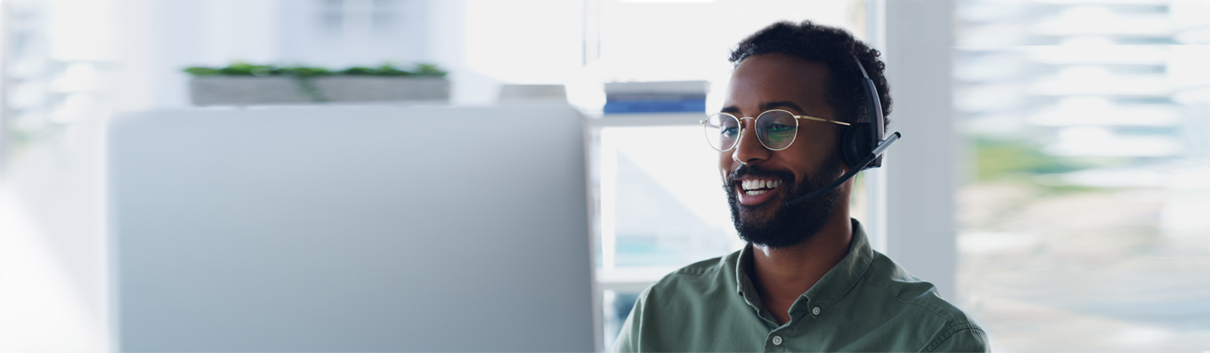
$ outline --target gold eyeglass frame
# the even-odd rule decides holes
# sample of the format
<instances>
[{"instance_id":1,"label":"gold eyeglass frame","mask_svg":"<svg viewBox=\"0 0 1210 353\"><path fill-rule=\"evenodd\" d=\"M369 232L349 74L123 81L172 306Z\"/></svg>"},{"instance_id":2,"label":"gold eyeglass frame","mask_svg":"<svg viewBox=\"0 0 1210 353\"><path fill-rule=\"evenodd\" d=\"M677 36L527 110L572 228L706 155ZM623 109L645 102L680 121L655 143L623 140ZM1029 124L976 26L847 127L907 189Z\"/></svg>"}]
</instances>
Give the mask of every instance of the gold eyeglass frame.
<instances>
[{"instance_id":1,"label":"gold eyeglass frame","mask_svg":"<svg viewBox=\"0 0 1210 353\"><path fill-rule=\"evenodd\" d=\"M727 152L737 148L743 137L745 128L742 123L744 119L751 119L754 127L760 117L770 112L783 112L795 118L795 134L793 139L783 147L779 149L771 148L758 138L758 141L767 149L773 151L780 151L789 148L796 140L799 119L831 123L843 126L850 126L851 124L845 122L837 121L804 115L797 115L792 112L782 109L771 109L760 113L755 117L737 117L732 114L724 112L715 113L710 115L705 119L698 122L703 125L703 130L707 139L712 148L720 152ZM739 138L737 138L731 147L724 150L719 149L710 144L710 131L711 127L706 122L712 117L723 115L730 116L739 122L740 131L738 132Z\"/></svg>"}]
</instances>

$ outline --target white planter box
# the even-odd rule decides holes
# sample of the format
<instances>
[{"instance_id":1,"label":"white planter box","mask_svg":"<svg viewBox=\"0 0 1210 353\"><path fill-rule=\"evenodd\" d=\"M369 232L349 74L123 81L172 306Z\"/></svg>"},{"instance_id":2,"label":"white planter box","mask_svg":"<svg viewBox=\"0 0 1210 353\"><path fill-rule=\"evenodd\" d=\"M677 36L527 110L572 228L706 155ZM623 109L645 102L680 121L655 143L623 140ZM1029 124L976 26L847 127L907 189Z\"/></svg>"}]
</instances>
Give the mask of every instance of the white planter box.
<instances>
[{"instance_id":1,"label":"white planter box","mask_svg":"<svg viewBox=\"0 0 1210 353\"><path fill-rule=\"evenodd\" d=\"M449 101L450 83L446 78L426 77L372 77L350 76L320 77L310 78L305 81L291 77L250 77L228 76L192 77L190 84L191 101L196 105L239 105L374 101Z\"/></svg>"}]
</instances>

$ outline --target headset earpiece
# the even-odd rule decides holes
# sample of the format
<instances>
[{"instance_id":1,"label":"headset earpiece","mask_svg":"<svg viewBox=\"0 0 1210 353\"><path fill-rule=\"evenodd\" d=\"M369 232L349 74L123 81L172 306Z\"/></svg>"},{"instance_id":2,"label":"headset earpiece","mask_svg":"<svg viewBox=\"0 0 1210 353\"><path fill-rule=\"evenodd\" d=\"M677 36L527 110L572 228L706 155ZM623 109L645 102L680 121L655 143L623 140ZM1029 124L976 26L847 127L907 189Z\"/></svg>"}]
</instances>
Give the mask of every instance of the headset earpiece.
<instances>
[{"instance_id":1,"label":"headset earpiece","mask_svg":"<svg viewBox=\"0 0 1210 353\"><path fill-rule=\"evenodd\" d=\"M840 140L840 146L841 156L846 165L852 168L861 162L871 151L872 139L870 131L870 123L855 123L850 126L845 128Z\"/></svg>"}]
</instances>

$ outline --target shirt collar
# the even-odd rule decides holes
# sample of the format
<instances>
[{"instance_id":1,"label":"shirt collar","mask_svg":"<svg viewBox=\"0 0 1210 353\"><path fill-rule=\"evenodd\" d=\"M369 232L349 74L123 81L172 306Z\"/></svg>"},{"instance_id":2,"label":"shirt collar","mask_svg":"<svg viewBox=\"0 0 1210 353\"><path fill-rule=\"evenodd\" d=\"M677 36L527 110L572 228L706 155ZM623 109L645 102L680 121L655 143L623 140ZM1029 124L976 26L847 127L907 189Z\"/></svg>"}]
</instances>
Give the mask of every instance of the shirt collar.
<instances>
[{"instance_id":1,"label":"shirt collar","mask_svg":"<svg viewBox=\"0 0 1210 353\"><path fill-rule=\"evenodd\" d=\"M823 276L819 281L803 294L795 306L804 302L809 302L809 306L821 308L821 312L840 299L852 289L864 275L873 259L873 250L861 225L856 219L851 219L853 231L849 252L843 259ZM748 267L751 266L752 248L750 243L740 252L737 262L736 271L737 291L749 304L761 309L761 304L753 283L748 275ZM791 312L802 310L792 307Z\"/></svg>"}]
</instances>

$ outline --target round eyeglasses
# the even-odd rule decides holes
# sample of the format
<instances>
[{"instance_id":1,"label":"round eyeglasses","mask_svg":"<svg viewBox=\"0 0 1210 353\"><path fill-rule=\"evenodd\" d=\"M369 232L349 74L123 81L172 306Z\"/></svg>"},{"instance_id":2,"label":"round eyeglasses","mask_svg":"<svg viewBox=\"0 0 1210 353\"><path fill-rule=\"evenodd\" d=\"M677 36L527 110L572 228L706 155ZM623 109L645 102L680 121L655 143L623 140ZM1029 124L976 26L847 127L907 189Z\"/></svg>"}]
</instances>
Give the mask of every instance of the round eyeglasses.
<instances>
[{"instance_id":1,"label":"round eyeglasses","mask_svg":"<svg viewBox=\"0 0 1210 353\"><path fill-rule=\"evenodd\" d=\"M743 132L741 120L746 119L754 119L753 124L758 139L765 148L774 151L779 151L788 148L794 141L797 134L798 120L803 119L831 123L848 127L849 123L802 115L796 115L789 111L778 109L771 109L763 112L754 118L750 117L738 118L730 113L716 113L699 122L705 127L705 133L707 140L711 147L721 152L725 152L735 148Z\"/></svg>"}]
</instances>

